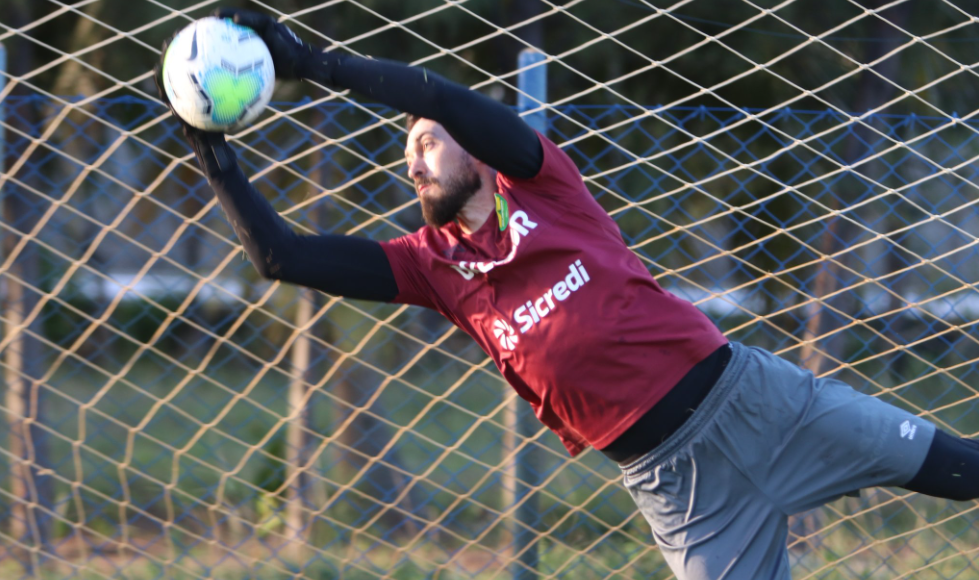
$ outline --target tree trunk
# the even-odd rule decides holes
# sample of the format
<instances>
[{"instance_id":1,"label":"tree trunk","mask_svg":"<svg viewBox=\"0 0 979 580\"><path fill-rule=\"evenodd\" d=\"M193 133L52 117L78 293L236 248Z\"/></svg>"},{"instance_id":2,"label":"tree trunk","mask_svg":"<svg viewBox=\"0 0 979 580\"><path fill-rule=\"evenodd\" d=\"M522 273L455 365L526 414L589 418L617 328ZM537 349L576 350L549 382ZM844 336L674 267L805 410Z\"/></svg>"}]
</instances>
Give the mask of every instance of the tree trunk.
<instances>
[{"instance_id":1,"label":"tree trunk","mask_svg":"<svg viewBox=\"0 0 979 580\"><path fill-rule=\"evenodd\" d=\"M814 303L808 309L809 315L804 334L805 345L800 354L800 362L816 375L828 370L833 361L846 361L847 331L838 332L829 338L819 340L822 353L815 350L816 340L838 326L833 322L834 315L821 303ZM856 252L851 251L836 258L837 263L826 263L816 278L813 296L820 299L840 289L849 287L861 277L862 268L858 265ZM859 115L890 100L895 95L895 87L866 70L861 76L853 113ZM827 228L817 246L823 256L834 254L846 248L859 234L857 225L847 219L835 217L827 221ZM881 42L866 43L867 50L862 59L863 64L873 62L893 50L904 38L895 28L876 18L870 32L871 37L887 39ZM865 119L864 123L853 127L844 151L844 163L851 166L864 156L863 143L874 142L878 134L865 125L876 124L872 119ZM790 519L790 536L806 537L823 527L823 514L819 511ZM859 300L854 291L847 291L832 299L832 305L849 317L857 316ZM885 78L895 80L899 73L900 55L895 55L874 68ZM911 3L906 3L884 14L901 29L908 19ZM860 166L858 176L876 181L883 175L880 161L873 161ZM841 209L841 200L857 199L860 191L850 192L844 190L831 197L831 210ZM863 208L846 214L849 219L862 223ZM874 0L872 8L878 8L885 3L881 0ZM802 550L804 542L796 546ZM848 324L848 319L840 324Z\"/></svg>"},{"instance_id":2,"label":"tree trunk","mask_svg":"<svg viewBox=\"0 0 979 580\"><path fill-rule=\"evenodd\" d=\"M823 305L817 302L808 310L811 312L803 338L807 343L800 356L802 363L817 375L827 368L824 363L827 356L814 351L813 340L833 330L834 326ZM855 252L849 252L836 259L837 264L826 264L818 275L815 284L815 298L821 298L853 283L859 277L843 267L858 271ZM849 219L834 217L827 222L827 228L818 245L823 256L841 252L858 234L858 227L850 220L861 221L862 209L846 214ZM853 111L858 115L885 103L895 95L895 87L868 71L861 75ZM862 63L873 62L899 45L903 37L895 28L876 18L870 36L886 39L882 42L868 43ZM874 120L868 119L853 127L844 151L844 163L851 166L863 156L863 143L876 141L877 134L865 125L874 125ZM830 358L840 360L844 359L846 333L842 331L823 341L822 348ZM852 292L846 292L833 299L834 306L850 316L855 315L857 301ZM877 72L889 79L896 79L900 63L900 55L896 55L876 66ZM906 3L886 13L899 28L908 20L911 4ZM882 173L879 160L861 166L858 175L875 181ZM856 199L859 192L843 191L831 197L831 210L841 209L841 200ZM874 0L872 8L877 8L884 4L883 0Z\"/></svg>"},{"instance_id":3,"label":"tree trunk","mask_svg":"<svg viewBox=\"0 0 979 580\"><path fill-rule=\"evenodd\" d=\"M44 510L54 511L54 479L45 471L52 468L49 450L49 435L37 424L49 424L47 391L30 381L40 375L43 367L40 343L19 326L37 303L37 296L32 290L14 281L14 277L40 287L38 248L35 244L28 244L9 268L10 275L3 277L2 313L6 320L2 339L11 341L2 354L5 363L3 400L8 409L8 449L15 459L10 467L10 490L22 503L14 503L9 521L9 534L22 544L40 551L21 552L17 555L29 575L40 574L38 567L46 563L52 551L51 535L53 520ZM35 222L32 194L8 183L3 186L2 203L3 220L21 232L29 231ZM33 43L13 35L6 43L8 73L16 78L35 68ZM0 21L16 29L31 23L34 4L27 0L7 1L0 4ZM26 103L5 121L14 129L29 134L37 134L38 116L34 105ZM18 159L25 148L13 130L5 133L3 172ZM3 234L1 260L6 261L15 245L21 240L21 234ZM11 97L29 97L33 93L24 85L17 82L9 93ZM39 316L27 330L40 334ZM18 176L32 186L39 186L36 179Z\"/></svg>"}]
</instances>

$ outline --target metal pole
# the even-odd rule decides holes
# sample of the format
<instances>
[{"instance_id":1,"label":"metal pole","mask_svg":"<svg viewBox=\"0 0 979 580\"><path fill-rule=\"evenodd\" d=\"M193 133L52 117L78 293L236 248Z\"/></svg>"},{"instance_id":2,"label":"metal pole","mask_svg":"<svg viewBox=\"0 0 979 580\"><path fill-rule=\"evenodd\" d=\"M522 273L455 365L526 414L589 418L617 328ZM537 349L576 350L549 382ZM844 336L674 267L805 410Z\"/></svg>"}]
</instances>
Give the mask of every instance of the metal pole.
<instances>
[{"instance_id":1,"label":"metal pole","mask_svg":"<svg viewBox=\"0 0 979 580\"><path fill-rule=\"evenodd\" d=\"M6 85L6 78L5 74L7 69L6 62L6 47L0 42L0 173L5 171L4 157L5 135L4 125L2 123L6 120L4 103L5 99L2 95Z\"/></svg>"},{"instance_id":2,"label":"metal pole","mask_svg":"<svg viewBox=\"0 0 979 580\"><path fill-rule=\"evenodd\" d=\"M532 48L526 48L518 54L518 67L521 71L518 76L518 88L517 107L519 112L523 112L537 109L546 103L547 97L546 68L546 55ZM546 118L546 112L542 109L523 116L524 120L536 130L545 135L547 131Z\"/></svg>"},{"instance_id":3,"label":"metal pole","mask_svg":"<svg viewBox=\"0 0 979 580\"><path fill-rule=\"evenodd\" d=\"M516 557L511 564L511 574L514 580L533 580L538 577L539 545L536 529L540 516L538 496L528 485L535 486L539 484L540 475L533 467L540 464L535 459L535 448L531 445L524 445L516 455L512 472L516 481L512 482L514 491L513 502L518 505L514 513L511 525L514 551ZM527 48L520 52L518 58L518 89L517 108L520 113L540 108L547 100L545 55L535 49ZM534 435L540 428L538 421L519 398L514 398L509 411L515 447ZM546 112L542 109L522 116L528 124L542 134L546 134Z\"/></svg>"},{"instance_id":4,"label":"metal pole","mask_svg":"<svg viewBox=\"0 0 979 580\"><path fill-rule=\"evenodd\" d=\"M3 96L7 81L6 73L7 69L7 55L5 46L0 42L0 176L6 172L5 155L5 149L6 141L5 130L6 114L5 107L6 97ZM0 210L2 210L2 198L3 192L0 188Z\"/></svg>"}]
</instances>

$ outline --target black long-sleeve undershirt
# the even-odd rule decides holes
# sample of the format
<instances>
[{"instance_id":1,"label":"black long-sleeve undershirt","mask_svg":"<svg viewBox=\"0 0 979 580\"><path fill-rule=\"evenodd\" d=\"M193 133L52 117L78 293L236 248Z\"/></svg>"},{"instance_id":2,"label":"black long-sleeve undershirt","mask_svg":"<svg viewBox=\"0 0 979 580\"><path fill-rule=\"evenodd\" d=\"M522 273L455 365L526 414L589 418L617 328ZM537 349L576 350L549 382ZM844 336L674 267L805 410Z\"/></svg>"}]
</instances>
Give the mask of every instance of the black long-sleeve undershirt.
<instances>
[{"instance_id":1,"label":"black long-sleeve undershirt","mask_svg":"<svg viewBox=\"0 0 979 580\"><path fill-rule=\"evenodd\" d=\"M254 266L263 277L293 283L336 295L353 298L382 301L392 301L398 293L398 288L387 257L378 242L360 237L331 234L309 235L297 234L248 180L235 162L230 169L210 176L210 183Z\"/></svg>"},{"instance_id":2,"label":"black long-sleeve undershirt","mask_svg":"<svg viewBox=\"0 0 979 580\"><path fill-rule=\"evenodd\" d=\"M953 436L937 428L925 460L915 476L907 483L902 486L906 489L931 496L963 501L979 498L979 441Z\"/></svg>"},{"instance_id":3,"label":"black long-sleeve undershirt","mask_svg":"<svg viewBox=\"0 0 979 580\"><path fill-rule=\"evenodd\" d=\"M342 235L300 235L295 232L245 177L232 150L220 135L197 133L192 139L199 161L252 263L263 277L301 285L339 296L389 302L397 296L398 288L389 262L378 241ZM505 175L529 179L538 173L543 162L543 152L536 134L508 107L432 73L398 63L323 53L307 70L306 77L340 88L348 88L394 108L441 123L466 151Z\"/></svg>"},{"instance_id":4,"label":"black long-sleeve undershirt","mask_svg":"<svg viewBox=\"0 0 979 580\"><path fill-rule=\"evenodd\" d=\"M535 132L510 108L479 93L422 68L412 67L393 61L369 59L331 51L319 54L304 72L308 78L328 85L352 90L398 110L439 122L468 153L505 175L525 179L536 176L543 164L543 150Z\"/></svg>"}]
</instances>

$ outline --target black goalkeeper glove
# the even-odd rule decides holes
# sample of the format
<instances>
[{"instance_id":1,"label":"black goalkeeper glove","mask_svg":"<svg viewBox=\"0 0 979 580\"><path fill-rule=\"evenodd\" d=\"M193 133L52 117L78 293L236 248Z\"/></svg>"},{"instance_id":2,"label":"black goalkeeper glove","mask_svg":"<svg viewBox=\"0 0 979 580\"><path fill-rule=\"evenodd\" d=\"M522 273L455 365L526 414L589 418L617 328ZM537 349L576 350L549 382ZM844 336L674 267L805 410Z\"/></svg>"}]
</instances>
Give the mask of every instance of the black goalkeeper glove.
<instances>
[{"instance_id":1,"label":"black goalkeeper glove","mask_svg":"<svg viewBox=\"0 0 979 580\"><path fill-rule=\"evenodd\" d=\"M219 18L227 18L240 25L253 29L266 44L271 54L276 78L286 80L312 79L331 85L332 59L325 58L322 49L304 42L288 27L266 14L252 11L233 8L223 8L215 11L213 15Z\"/></svg>"},{"instance_id":2,"label":"black goalkeeper glove","mask_svg":"<svg viewBox=\"0 0 979 580\"><path fill-rule=\"evenodd\" d=\"M162 63L172 37L163 43L160 62L153 67L153 77L156 84L160 99L166 104L172 114L182 125L184 134L196 156L199 164L205 175L209 177L237 166L237 159L235 153L227 143L223 133L203 131L190 125L179 116L170 102L163 85L162 70Z\"/></svg>"}]
</instances>

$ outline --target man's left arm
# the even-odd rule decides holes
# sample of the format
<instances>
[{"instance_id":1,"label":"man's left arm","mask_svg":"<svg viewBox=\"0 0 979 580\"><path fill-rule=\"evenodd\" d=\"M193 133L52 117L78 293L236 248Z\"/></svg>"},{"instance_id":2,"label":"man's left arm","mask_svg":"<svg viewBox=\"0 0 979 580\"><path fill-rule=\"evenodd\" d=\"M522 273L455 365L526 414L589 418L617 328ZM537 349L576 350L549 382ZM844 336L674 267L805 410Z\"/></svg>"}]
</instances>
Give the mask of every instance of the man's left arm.
<instances>
[{"instance_id":1,"label":"man's left arm","mask_svg":"<svg viewBox=\"0 0 979 580\"><path fill-rule=\"evenodd\" d=\"M349 89L398 110L438 122L470 154L505 175L520 179L530 179L538 174L543 164L544 154L537 133L508 106L423 68L409 66L398 62L364 58L335 51L324 52L302 41L287 27L265 14L237 9L223 9L216 12L219 17L231 18L237 23L252 28L263 38L272 53L277 77L307 79L335 88Z\"/></svg>"}]
</instances>

